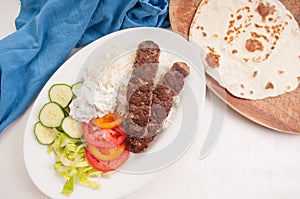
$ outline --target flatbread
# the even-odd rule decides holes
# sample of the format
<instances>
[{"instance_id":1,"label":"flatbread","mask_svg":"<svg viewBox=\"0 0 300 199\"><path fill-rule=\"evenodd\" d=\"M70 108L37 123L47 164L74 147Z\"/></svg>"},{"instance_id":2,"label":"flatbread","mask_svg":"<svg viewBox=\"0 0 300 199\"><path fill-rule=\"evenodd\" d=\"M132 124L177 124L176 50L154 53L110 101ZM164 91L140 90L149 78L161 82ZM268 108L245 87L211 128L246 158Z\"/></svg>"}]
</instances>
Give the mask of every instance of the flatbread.
<instances>
[{"instance_id":1,"label":"flatbread","mask_svg":"<svg viewBox=\"0 0 300 199\"><path fill-rule=\"evenodd\" d=\"M300 80L300 33L298 24L293 16L284 6L279 0L202 0L191 24L189 37L190 41L195 43L200 46L203 50L200 54L205 66L206 72L233 95L237 97L249 99L261 99L282 94L296 89Z\"/></svg>"}]
</instances>

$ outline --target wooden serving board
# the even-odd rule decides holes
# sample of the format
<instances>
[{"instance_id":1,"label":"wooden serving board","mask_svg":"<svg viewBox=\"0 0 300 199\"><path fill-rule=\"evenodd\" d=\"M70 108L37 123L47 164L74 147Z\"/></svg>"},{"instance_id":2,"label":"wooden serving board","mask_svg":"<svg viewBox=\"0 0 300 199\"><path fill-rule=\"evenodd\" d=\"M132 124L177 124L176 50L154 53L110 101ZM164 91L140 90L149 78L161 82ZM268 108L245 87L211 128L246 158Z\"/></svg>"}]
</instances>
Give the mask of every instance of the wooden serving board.
<instances>
[{"instance_id":1,"label":"wooden serving board","mask_svg":"<svg viewBox=\"0 0 300 199\"><path fill-rule=\"evenodd\" d=\"M206 75L206 79L207 87L212 91L230 107L247 118L259 124L276 131L281 132L300 135L300 86L292 92L286 93L276 97L271 97L261 100L248 100L235 97L222 87L212 78L208 75ZM186 38L188 38L190 25L193 19L194 15L201 0L170 0L170 4L169 11L172 30L180 34ZM300 25L300 0L281 0L281 1L292 13Z\"/></svg>"}]
</instances>

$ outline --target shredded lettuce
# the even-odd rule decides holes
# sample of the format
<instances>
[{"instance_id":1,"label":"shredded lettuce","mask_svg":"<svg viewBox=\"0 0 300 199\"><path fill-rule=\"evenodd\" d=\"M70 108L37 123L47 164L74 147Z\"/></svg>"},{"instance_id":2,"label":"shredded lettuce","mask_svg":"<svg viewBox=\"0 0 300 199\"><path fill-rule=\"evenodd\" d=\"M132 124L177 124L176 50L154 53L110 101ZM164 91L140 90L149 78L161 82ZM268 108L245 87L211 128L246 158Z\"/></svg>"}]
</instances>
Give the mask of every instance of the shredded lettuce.
<instances>
[{"instance_id":1,"label":"shredded lettuce","mask_svg":"<svg viewBox=\"0 0 300 199\"><path fill-rule=\"evenodd\" d=\"M73 176L69 178L65 183L63 189L61 193L66 195L69 196L71 195L74 189L75 180L75 176Z\"/></svg>"},{"instance_id":2,"label":"shredded lettuce","mask_svg":"<svg viewBox=\"0 0 300 199\"><path fill-rule=\"evenodd\" d=\"M55 161L54 168L58 174L64 177L66 181L62 190L61 193L70 196L74 189L75 184L78 184L90 187L98 190L100 186L97 182L90 180L90 177L102 177L102 172L96 170L91 166L88 163L85 156L85 145L80 139L72 138L68 136L63 132L59 131L57 137L53 143L49 146L48 153L55 153Z\"/></svg>"}]
</instances>

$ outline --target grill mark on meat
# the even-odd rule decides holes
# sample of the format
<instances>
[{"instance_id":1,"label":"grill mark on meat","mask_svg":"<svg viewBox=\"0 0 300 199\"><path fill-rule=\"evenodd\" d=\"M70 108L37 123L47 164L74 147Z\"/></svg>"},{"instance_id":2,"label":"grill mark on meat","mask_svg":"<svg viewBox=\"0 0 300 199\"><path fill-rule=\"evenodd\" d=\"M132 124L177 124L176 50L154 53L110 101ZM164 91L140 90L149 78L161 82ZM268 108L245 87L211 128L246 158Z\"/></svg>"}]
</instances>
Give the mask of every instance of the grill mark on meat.
<instances>
[{"instance_id":1,"label":"grill mark on meat","mask_svg":"<svg viewBox=\"0 0 300 199\"><path fill-rule=\"evenodd\" d=\"M132 72L131 77L128 83L126 96L128 104L128 114L125 118L124 125L125 131L135 136L141 136L144 134L146 127L149 122L151 100L152 96L152 92L155 86L154 83L155 79L158 69L160 50L159 46L154 42L149 40L141 42L138 46Z\"/></svg>"},{"instance_id":2,"label":"grill mark on meat","mask_svg":"<svg viewBox=\"0 0 300 199\"><path fill-rule=\"evenodd\" d=\"M189 75L190 71L189 67L186 63L180 62L175 62L172 67L164 76L160 84L158 84L153 92L150 113L150 121L145 129L144 127L145 132L143 136L137 136L132 134L128 135L128 136L125 142L131 151L135 153L139 153L145 151L148 147L154 140L162 126L163 122L167 117L173 105L174 96L178 95L182 89L184 85L184 79Z\"/></svg>"}]
</instances>

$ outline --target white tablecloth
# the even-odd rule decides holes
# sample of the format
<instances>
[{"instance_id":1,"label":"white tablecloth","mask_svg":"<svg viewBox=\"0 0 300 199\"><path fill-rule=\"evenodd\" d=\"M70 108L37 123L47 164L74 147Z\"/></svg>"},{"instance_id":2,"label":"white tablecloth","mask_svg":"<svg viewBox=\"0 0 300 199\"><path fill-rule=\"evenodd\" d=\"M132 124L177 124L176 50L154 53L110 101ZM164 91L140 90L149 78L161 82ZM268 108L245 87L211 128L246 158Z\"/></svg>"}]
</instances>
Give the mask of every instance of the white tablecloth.
<instances>
[{"instance_id":1,"label":"white tablecloth","mask_svg":"<svg viewBox=\"0 0 300 199\"><path fill-rule=\"evenodd\" d=\"M124 196L125 199L154 199L167 198L180 199L184 198L189 199L197 198L210 199L228 198L235 199L251 199L255 198L274 199L300 199L300 136L289 135L276 132L255 124L228 108L226 111L226 117L224 123L222 136L217 145L210 155L202 161L198 159L201 146L211 124L212 109L213 105L208 95L207 95L202 116L201 125L197 139L185 156L164 171L143 187L130 195ZM30 107L26 112L3 132L0 136L0 198L18 199L47 198L44 194L39 191L32 182L24 167L22 145L25 125L31 109ZM14 22L15 17L18 15L20 4L18 0L0 0L0 39L15 31Z\"/></svg>"}]
</instances>

